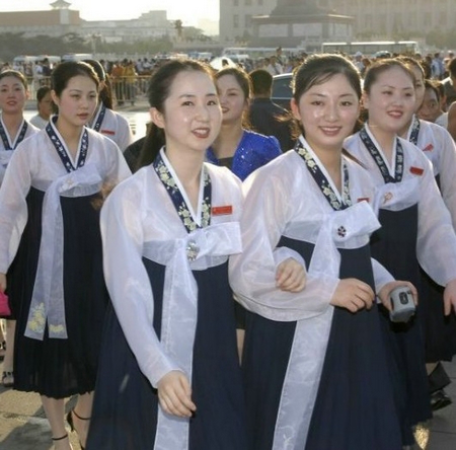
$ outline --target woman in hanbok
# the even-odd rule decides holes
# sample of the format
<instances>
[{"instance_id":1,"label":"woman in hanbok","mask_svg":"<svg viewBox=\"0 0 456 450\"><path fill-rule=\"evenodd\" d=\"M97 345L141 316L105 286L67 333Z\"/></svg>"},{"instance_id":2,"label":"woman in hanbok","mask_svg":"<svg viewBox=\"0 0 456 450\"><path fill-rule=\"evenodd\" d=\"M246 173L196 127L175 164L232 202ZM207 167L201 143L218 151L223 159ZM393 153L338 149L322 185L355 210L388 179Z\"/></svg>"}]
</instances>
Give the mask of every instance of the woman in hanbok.
<instances>
[{"instance_id":1,"label":"woman in hanbok","mask_svg":"<svg viewBox=\"0 0 456 450\"><path fill-rule=\"evenodd\" d=\"M422 282L422 294L420 298L420 305L421 311L420 318L424 333L426 366L431 394L431 408L436 410L449 405L452 401L443 389L452 382L439 361L451 361L456 352L456 314L445 315L442 301L444 289L432 280L425 271L421 270ZM399 133L400 136L418 146L432 163L434 176L446 206L450 212L454 229L456 229L456 145L448 131L437 124L418 118L417 114L424 100L426 88L423 69L418 61L409 57L401 57L401 61L413 72L415 79L415 92L416 100L414 113Z\"/></svg>"},{"instance_id":2,"label":"woman in hanbok","mask_svg":"<svg viewBox=\"0 0 456 450\"><path fill-rule=\"evenodd\" d=\"M91 128L101 133L115 142L122 152L133 142L133 135L128 121L124 116L113 110L113 103L111 87L108 76L100 62L96 60L85 60L95 71L100 79L99 92L99 105L90 119L88 125Z\"/></svg>"},{"instance_id":3,"label":"woman in hanbok","mask_svg":"<svg viewBox=\"0 0 456 450\"><path fill-rule=\"evenodd\" d=\"M230 260L230 282L237 300L248 309L243 364L247 410L247 423L251 450L401 450L399 419L394 408L392 384L386 364L387 356L380 332L375 293L385 300L394 287L405 285L414 290L408 283L394 281L390 274L370 257L369 235L380 226L370 204L374 199L374 187L367 172L355 161L344 154L343 141L353 130L359 114L361 91L359 73L352 63L338 55L310 56L294 74L292 112L303 128L296 147L253 173L244 183L246 197L241 221L244 251ZM300 292L282 292L275 285L276 266L285 258L302 259L307 267L306 288Z\"/></svg>"},{"instance_id":4,"label":"woman in hanbok","mask_svg":"<svg viewBox=\"0 0 456 450\"><path fill-rule=\"evenodd\" d=\"M152 74L149 90L151 124L141 158L142 168L114 190L103 207L101 221L104 250L104 272L113 307L108 313L105 325L101 363L87 450L190 450L213 449L222 450L246 450L244 402L240 369L237 355L234 312L231 290L228 283L228 256L242 251L239 221L242 204L240 181L229 170L204 162L206 150L219 133L222 116L211 68L196 61L176 59L165 64Z\"/></svg>"},{"instance_id":5,"label":"woman in hanbok","mask_svg":"<svg viewBox=\"0 0 456 450\"><path fill-rule=\"evenodd\" d=\"M223 69L216 73L217 86L223 115L221 130L215 141L208 150L207 157L210 162L227 167L243 181L250 173L267 163L281 154L280 144L274 136L267 136L249 130L247 120L251 88L249 76L243 69L231 67Z\"/></svg>"},{"instance_id":6,"label":"woman in hanbok","mask_svg":"<svg viewBox=\"0 0 456 450\"><path fill-rule=\"evenodd\" d=\"M8 164L14 151L21 142L38 131L36 127L32 125L24 119L23 113L28 96L28 87L26 79L22 73L14 70L6 70L0 73L0 108L1 112L0 119L0 185L2 184ZM14 338L16 322L16 316L18 312L19 303L15 301L16 297L13 289L8 290L11 314L6 321L6 335L4 341L2 338L2 345L4 352L3 372L1 378L2 385L5 387L11 387L14 383L13 358L14 350Z\"/></svg>"},{"instance_id":7,"label":"woman in hanbok","mask_svg":"<svg viewBox=\"0 0 456 450\"><path fill-rule=\"evenodd\" d=\"M52 97L60 112L45 128L20 144L13 154L0 191L0 286L3 291L6 287L6 274L11 263L15 272L11 282L21 287L18 292L20 308L17 319L15 356L14 360L15 390L40 393L44 410L49 421L55 450L71 450L64 420L64 398L78 394L75 409L68 414L67 419L73 429L77 431L82 446L84 446L91 413L92 395L96 379L102 325L108 298L103 276L99 212L102 193L130 174L120 150L112 141L84 127L97 105L98 77L89 65L77 62L64 62L54 70L51 77Z\"/></svg>"},{"instance_id":8,"label":"woman in hanbok","mask_svg":"<svg viewBox=\"0 0 456 450\"><path fill-rule=\"evenodd\" d=\"M368 114L368 120L360 131L346 141L346 149L365 166L377 188L376 207L382 228L371 237L371 249L373 256L389 270L394 277L411 281L417 288L422 298L420 267L438 284L444 287L444 314L451 313L451 305L456 306L456 237L453 230L451 217L439 192L429 160L414 144L397 136L411 118L416 106L415 87L415 75L399 60L383 60L371 65L365 76L363 102ZM404 447L414 444L413 426L431 417L425 361L424 342L419 322L422 312L418 304L416 315L408 323L396 324L390 321L387 309L382 309L380 314L383 333L391 359L389 366L395 387L395 398L397 409L400 414Z\"/></svg>"}]
</instances>

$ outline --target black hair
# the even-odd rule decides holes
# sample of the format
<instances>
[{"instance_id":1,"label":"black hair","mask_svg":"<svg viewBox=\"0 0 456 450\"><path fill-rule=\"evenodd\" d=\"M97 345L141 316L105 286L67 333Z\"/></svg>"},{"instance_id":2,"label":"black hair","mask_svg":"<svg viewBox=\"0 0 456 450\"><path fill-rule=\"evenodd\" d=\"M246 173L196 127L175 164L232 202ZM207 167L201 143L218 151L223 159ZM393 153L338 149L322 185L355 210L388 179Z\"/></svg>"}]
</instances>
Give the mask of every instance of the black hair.
<instances>
[{"instance_id":1,"label":"black hair","mask_svg":"<svg viewBox=\"0 0 456 450\"><path fill-rule=\"evenodd\" d=\"M43 86L39 88L36 93L36 98L38 103L42 101L45 96L51 91L51 88L48 86Z\"/></svg>"},{"instance_id":2,"label":"black hair","mask_svg":"<svg viewBox=\"0 0 456 450\"><path fill-rule=\"evenodd\" d=\"M95 71L89 64L78 61L67 61L59 64L51 73L51 88L59 98L63 91L67 86L70 79L77 76L84 76L93 80L98 90L98 88L100 81Z\"/></svg>"},{"instance_id":3,"label":"black hair","mask_svg":"<svg viewBox=\"0 0 456 450\"><path fill-rule=\"evenodd\" d=\"M213 70L206 64L195 60L178 58L167 62L162 65L153 72L150 79L148 91L148 100L151 108L155 108L162 114L164 114L164 105L167 98L169 97L172 85L177 75L182 72L201 72L206 73L213 79ZM160 128L155 124L151 123L139 157L137 169L150 164L154 161L160 150L166 143L164 130Z\"/></svg>"},{"instance_id":4,"label":"black hair","mask_svg":"<svg viewBox=\"0 0 456 450\"><path fill-rule=\"evenodd\" d=\"M249 73L249 75L251 82L252 91L254 96L259 95L270 95L272 87L273 81L273 77L267 70L263 69L256 69Z\"/></svg>"}]
</instances>

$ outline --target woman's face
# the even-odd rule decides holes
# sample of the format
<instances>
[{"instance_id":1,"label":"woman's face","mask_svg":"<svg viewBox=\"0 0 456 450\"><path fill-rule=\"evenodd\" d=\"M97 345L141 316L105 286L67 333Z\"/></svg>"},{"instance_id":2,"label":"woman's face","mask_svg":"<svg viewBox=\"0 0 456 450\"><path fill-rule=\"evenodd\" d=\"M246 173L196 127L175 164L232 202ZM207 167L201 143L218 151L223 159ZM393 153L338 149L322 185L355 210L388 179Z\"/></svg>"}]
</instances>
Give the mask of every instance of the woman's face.
<instances>
[{"instance_id":1,"label":"woman's face","mask_svg":"<svg viewBox=\"0 0 456 450\"><path fill-rule=\"evenodd\" d=\"M436 94L434 90L428 87L425 91L423 103L417 113L418 117L423 120L431 122L435 122L438 117L442 114L439 101Z\"/></svg>"},{"instance_id":2,"label":"woman's face","mask_svg":"<svg viewBox=\"0 0 456 450\"><path fill-rule=\"evenodd\" d=\"M222 116L216 88L212 79L207 73L199 71L183 71L177 75L171 85L169 95L164 104L164 112L160 113L156 108L151 108L151 118L156 125L165 130L167 151L176 149L183 152L194 151L199 153L205 152L219 134Z\"/></svg>"},{"instance_id":3,"label":"woman's face","mask_svg":"<svg viewBox=\"0 0 456 450\"><path fill-rule=\"evenodd\" d=\"M61 93L59 97L52 90L52 98L54 102L58 107L59 111L58 118L58 123L65 123L73 127L82 127L90 120L97 106L97 85L89 76L78 75L71 78L68 82L66 87Z\"/></svg>"},{"instance_id":4,"label":"woman's face","mask_svg":"<svg viewBox=\"0 0 456 450\"><path fill-rule=\"evenodd\" d=\"M342 150L343 140L352 133L360 112L360 99L344 74L336 74L324 82L313 86L301 95L298 103L293 99L291 103L293 113L296 119L300 121L304 130L306 140L314 150Z\"/></svg>"},{"instance_id":5,"label":"woman's face","mask_svg":"<svg viewBox=\"0 0 456 450\"><path fill-rule=\"evenodd\" d=\"M50 90L41 100L38 104L38 112L40 116L47 120L49 120L50 117L53 111L52 110L52 103L53 105L52 98Z\"/></svg>"},{"instance_id":6,"label":"woman's face","mask_svg":"<svg viewBox=\"0 0 456 450\"><path fill-rule=\"evenodd\" d=\"M3 114L15 114L20 113L24 110L25 103L28 97L28 92L22 83L20 79L14 76L6 76L0 79L0 108Z\"/></svg>"},{"instance_id":7,"label":"woman's face","mask_svg":"<svg viewBox=\"0 0 456 450\"><path fill-rule=\"evenodd\" d=\"M242 122L242 116L247 106L247 102L243 91L234 75L225 75L217 79L217 87L219 95L220 104L222 109L223 117L223 123Z\"/></svg>"},{"instance_id":8,"label":"woman's face","mask_svg":"<svg viewBox=\"0 0 456 450\"><path fill-rule=\"evenodd\" d=\"M425 82L424 77L422 72L419 68L412 66L414 67L411 67L415 77L415 95L416 101L415 108L415 112L417 112L420 108L423 102L425 93Z\"/></svg>"},{"instance_id":9,"label":"woman's face","mask_svg":"<svg viewBox=\"0 0 456 450\"><path fill-rule=\"evenodd\" d=\"M394 66L379 74L377 78L370 88L369 93L365 92L363 98L364 107L368 110L368 123L370 128L375 128L385 132L398 133L408 124L415 110L416 101L415 92L415 83L407 72L400 67Z\"/></svg>"}]
</instances>

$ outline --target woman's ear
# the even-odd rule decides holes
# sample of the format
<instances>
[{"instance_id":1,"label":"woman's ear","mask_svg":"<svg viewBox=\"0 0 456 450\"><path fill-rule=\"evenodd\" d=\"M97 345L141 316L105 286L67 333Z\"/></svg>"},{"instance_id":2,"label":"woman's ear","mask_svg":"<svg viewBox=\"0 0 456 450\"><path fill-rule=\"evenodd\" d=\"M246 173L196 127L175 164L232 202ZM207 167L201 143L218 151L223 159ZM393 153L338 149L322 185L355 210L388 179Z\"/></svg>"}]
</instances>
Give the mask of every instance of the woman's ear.
<instances>
[{"instance_id":1,"label":"woman's ear","mask_svg":"<svg viewBox=\"0 0 456 450\"><path fill-rule=\"evenodd\" d=\"M158 127L162 129L164 129L164 124L165 126L164 119L163 115L157 108L153 107L149 109L150 118L151 116L151 121Z\"/></svg>"},{"instance_id":2,"label":"woman's ear","mask_svg":"<svg viewBox=\"0 0 456 450\"><path fill-rule=\"evenodd\" d=\"M293 97L290 101L291 113L292 111L293 116L296 120L301 121L301 117L298 104L294 98Z\"/></svg>"},{"instance_id":3,"label":"woman's ear","mask_svg":"<svg viewBox=\"0 0 456 450\"><path fill-rule=\"evenodd\" d=\"M54 104L58 107L60 102L59 98L53 89L52 91L51 89L51 97Z\"/></svg>"}]
</instances>

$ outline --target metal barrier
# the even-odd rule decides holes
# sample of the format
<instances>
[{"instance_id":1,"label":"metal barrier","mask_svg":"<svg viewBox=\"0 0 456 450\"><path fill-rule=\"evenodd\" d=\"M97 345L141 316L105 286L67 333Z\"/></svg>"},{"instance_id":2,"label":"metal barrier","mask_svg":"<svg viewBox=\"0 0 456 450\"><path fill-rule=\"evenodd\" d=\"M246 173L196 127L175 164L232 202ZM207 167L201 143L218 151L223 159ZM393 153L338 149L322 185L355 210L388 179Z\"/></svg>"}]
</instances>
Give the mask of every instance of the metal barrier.
<instances>
[{"instance_id":1,"label":"metal barrier","mask_svg":"<svg viewBox=\"0 0 456 450\"><path fill-rule=\"evenodd\" d=\"M150 76L138 76L132 77L109 77L113 99L115 103L120 106L126 104L134 105L136 101L146 99ZM51 86L50 77L44 77L27 77L28 86L30 95L30 99L35 99L37 90L43 86Z\"/></svg>"}]
</instances>

